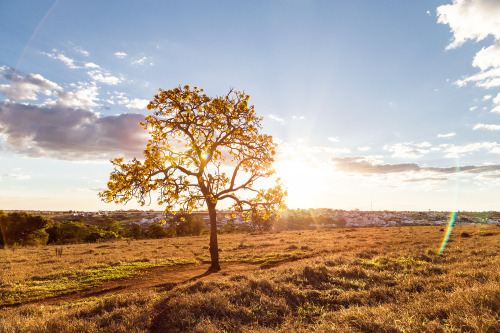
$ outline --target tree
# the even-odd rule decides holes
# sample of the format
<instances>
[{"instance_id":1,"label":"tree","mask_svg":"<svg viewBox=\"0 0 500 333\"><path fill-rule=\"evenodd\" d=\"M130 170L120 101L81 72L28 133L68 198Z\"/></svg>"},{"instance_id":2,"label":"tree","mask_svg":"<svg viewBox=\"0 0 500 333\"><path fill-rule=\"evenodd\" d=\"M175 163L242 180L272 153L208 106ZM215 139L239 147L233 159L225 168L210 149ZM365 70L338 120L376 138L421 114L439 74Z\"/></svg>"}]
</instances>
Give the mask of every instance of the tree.
<instances>
[{"instance_id":1,"label":"tree","mask_svg":"<svg viewBox=\"0 0 500 333\"><path fill-rule=\"evenodd\" d=\"M204 223L199 218L189 214L181 213L183 214L176 214L170 223L169 231L170 229L171 234L178 236L196 236L200 235L205 228Z\"/></svg>"},{"instance_id":2,"label":"tree","mask_svg":"<svg viewBox=\"0 0 500 333\"><path fill-rule=\"evenodd\" d=\"M262 118L256 116L254 106L248 104L250 95L231 89L226 95L212 98L203 93L203 89L186 86L168 90L161 90L146 107L154 113L146 117L144 122L140 123L143 128L149 131L150 138L143 154L145 158L141 161L135 158L126 163L122 157L111 161L115 168L111 174L108 189L98 194L106 202L123 203L135 198L143 205L152 200L152 194L156 193L158 203L166 206L165 211L175 213L190 213L195 209L207 207L210 219L210 244L209 248L211 259L210 271L220 271L217 235L217 218L216 207L219 202L226 199L232 203L232 209L242 212L248 220L253 214L268 219L275 210L285 208L283 199L286 193L278 179L273 187L267 188L259 187L257 181L270 176L274 173L273 166L276 145L271 136L259 133Z\"/></svg>"},{"instance_id":3,"label":"tree","mask_svg":"<svg viewBox=\"0 0 500 333\"><path fill-rule=\"evenodd\" d=\"M151 238L161 238L168 237L169 234L168 233L163 226L159 225L160 224L152 223L148 228L146 232L147 236Z\"/></svg>"},{"instance_id":4,"label":"tree","mask_svg":"<svg viewBox=\"0 0 500 333\"><path fill-rule=\"evenodd\" d=\"M36 216L23 212L13 212L6 215L5 213L0 213L0 225L3 236L3 240L1 242L2 246L7 245L12 245L16 244L23 245L41 245L46 243L48 239L48 235L45 230L53 222L41 216Z\"/></svg>"},{"instance_id":5,"label":"tree","mask_svg":"<svg viewBox=\"0 0 500 333\"><path fill-rule=\"evenodd\" d=\"M7 219L7 214L2 210L0 210L0 249L3 249L5 246L4 233L3 231L5 223L6 225Z\"/></svg>"},{"instance_id":6,"label":"tree","mask_svg":"<svg viewBox=\"0 0 500 333\"><path fill-rule=\"evenodd\" d=\"M96 226L94 230L89 230L88 226L84 224L82 220L75 220L73 221L68 221L54 222L52 226L46 230L49 234L48 243L60 243L64 242L68 240L80 241L82 242L88 240L89 235L93 232L98 232L99 229ZM90 238L90 240L95 240L94 238Z\"/></svg>"},{"instance_id":7,"label":"tree","mask_svg":"<svg viewBox=\"0 0 500 333\"><path fill-rule=\"evenodd\" d=\"M125 235L129 237L131 237L135 239L140 239L143 235L143 231L142 227L138 224L137 223L133 223L130 228L125 231Z\"/></svg>"},{"instance_id":8,"label":"tree","mask_svg":"<svg viewBox=\"0 0 500 333\"><path fill-rule=\"evenodd\" d=\"M276 217L265 219L260 216L252 216L251 220L250 221L252 226L255 230L264 231L268 231L272 229L273 223L272 223L276 218Z\"/></svg>"}]
</instances>

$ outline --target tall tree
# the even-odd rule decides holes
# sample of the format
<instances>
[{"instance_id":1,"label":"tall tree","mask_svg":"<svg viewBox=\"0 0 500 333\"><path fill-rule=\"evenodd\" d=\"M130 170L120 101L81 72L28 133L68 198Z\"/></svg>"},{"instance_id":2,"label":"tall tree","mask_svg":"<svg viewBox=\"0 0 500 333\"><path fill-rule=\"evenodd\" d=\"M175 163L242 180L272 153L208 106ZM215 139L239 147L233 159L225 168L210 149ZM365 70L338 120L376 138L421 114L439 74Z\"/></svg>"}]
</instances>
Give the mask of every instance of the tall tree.
<instances>
[{"instance_id":1,"label":"tall tree","mask_svg":"<svg viewBox=\"0 0 500 333\"><path fill-rule=\"evenodd\" d=\"M146 147L143 160L133 159L126 163L122 157L111 161L116 168L111 174L108 189L98 194L106 202L124 203L135 197L142 205L151 201L152 193L156 193L156 200L160 205L164 204L166 212L181 213L190 213L195 209L207 207L210 219L210 248L211 262L210 271L220 271L217 235L217 218L216 207L219 202L226 199L232 203L231 208L242 213L248 219L256 215L268 220L276 209L286 208L283 202L286 193L278 178L274 186L266 188L259 187L259 181L274 174L273 165L276 146L271 136L259 133L262 118L256 116L254 106L249 104L249 95L232 89L225 95L212 98L203 93L203 89L186 86L168 90L161 90L146 107L154 113L146 117L141 126L149 132L150 138Z\"/></svg>"}]
</instances>

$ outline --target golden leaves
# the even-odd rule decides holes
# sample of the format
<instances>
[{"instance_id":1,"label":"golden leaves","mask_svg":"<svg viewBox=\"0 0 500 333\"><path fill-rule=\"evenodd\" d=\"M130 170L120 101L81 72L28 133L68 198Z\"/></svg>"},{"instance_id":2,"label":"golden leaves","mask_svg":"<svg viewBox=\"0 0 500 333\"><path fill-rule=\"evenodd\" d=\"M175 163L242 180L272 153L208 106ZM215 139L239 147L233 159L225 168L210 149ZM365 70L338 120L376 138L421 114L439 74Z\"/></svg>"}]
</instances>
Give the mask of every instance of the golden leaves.
<instances>
[{"instance_id":1,"label":"golden leaves","mask_svg":"<svg viewBox=\"0 0 500 333\"><path fill-rule=\"evenodd\" d=\"M160 89L148 106L153 113L145 118L140 124L145 130L149 130L150 138L144 152L144 161L133 160L126 163L122 157L111 161L116 168L111 174L107 189L99 194L102 200L109 202L123 203L135 197L142 205L150 198L151 192L158 192L157 203L165 205L167 211L171 211L175 208L189 211L201 207L203 203L217 205L221 192L241 206L260 207L257 211L267 218L272 210L279 207L286 192L278 185L270 189L257 191L254 199L244 200L238 198L235 192L252 188L256 179L273 175L272 164L276 146L271 136L259 133L262 117L257 117L253 105L249 105L249 95L231 89L226 95L212 98L202 94L203 89L187 85L169 90ZM241 170L248 179L242 184L236 184L237 175ZM227 176L222 170L233 165L233 176Z\"/></svg>"}]
</instances>

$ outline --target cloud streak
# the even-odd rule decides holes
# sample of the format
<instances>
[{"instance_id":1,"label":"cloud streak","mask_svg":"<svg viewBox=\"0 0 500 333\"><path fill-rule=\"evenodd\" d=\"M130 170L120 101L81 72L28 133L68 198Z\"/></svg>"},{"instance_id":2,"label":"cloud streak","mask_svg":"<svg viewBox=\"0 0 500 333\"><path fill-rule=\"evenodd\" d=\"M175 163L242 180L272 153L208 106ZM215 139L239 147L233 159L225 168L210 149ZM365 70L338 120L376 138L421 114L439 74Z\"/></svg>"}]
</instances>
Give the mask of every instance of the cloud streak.
<instances>
[{"instance_id":1,"label":"cloud streak","mask_svg":"<svg viewBox=\"0 0 500 333\"><path fill-rule=\"evenodd\" d=\"M448 138L452 137L456 135L456 133L452 132L444 134L439 134L438 133L437 138Z\"/></svg>"},{"instance_id":2,"label":"cloud streak","mask_svg":"<svg viewBox=\"0 0 500 333\"><path fill-rule=\"evenodd\" d=\"M473 130L483 129L493 131L500 131L500 125L494 124L487 124L477 123L473 128Z\"/></svg>"},{"instance_id":3,"label":"cloud streak","mask_svg":"<svg viewBox=\"0 0 500 333\"><path fill-rule=\"evenodd\" d=\"M284 124L284 119L279 117L272 114L269 114L269 118L274 121L278 122L282 124Z\"/></svg>"},{"instance_id":4,"label":"cloud streak","mask_svg":"<svg viewBox=\"0 0 500 333\"><path fill-rule=\"evenodd\" d=\"M120 77L120 78L115 76L104 70L100 69L96 69L94 70L88 71L87 73L93 80L110 85L116 85L122 82L124 79Z\"/></svg>"},{"instance_id":5,"label":"cloud streak","mask_svg":"<svg viewBox=\"0 0 500 333\"><path fill-rule=\"evenodd\" d=\"M432 145L428 142L416 143L407 142L405 143L399 143L391 145L384 145L383 149L392 153L393 153L392 157L405 159L412 158L420 158L429 153L431 150Z\"/></svg>"},{"instance_id":6,"label":"cloud streak","mask_svg":"<svg viewBox=\"0 0 500 333\"><path fill-rule=\"evenodd\" d=\"M363 157L348 157L342 158L336 157L331 159L331 161L337 170L351 173L374 174L407 173L412 173L429 172L439 174L452 174L460 172L475 174L490 173L500 171L500 165L490 165L478 166L470 165L458 167L429 167L421 166L416 163L384 164L378 164Z\"/></svg>"}]
</instances>

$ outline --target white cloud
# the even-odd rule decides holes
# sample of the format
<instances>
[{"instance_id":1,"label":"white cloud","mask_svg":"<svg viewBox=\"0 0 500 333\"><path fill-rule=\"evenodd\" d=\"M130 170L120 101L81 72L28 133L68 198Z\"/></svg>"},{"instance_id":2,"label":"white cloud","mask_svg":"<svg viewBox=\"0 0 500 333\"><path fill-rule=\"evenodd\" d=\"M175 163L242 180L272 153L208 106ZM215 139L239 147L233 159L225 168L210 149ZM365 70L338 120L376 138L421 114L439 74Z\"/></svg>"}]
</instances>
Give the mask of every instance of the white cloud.
<instances>
[{"instance_id":1,"label":"white cloud","mask_svg":"<svg viewBox=\"0 0 500 333\"><path fill-rule=\"evenodd\" d=\"M438 134L437 137L440 138L448 138L452 137L456 135L456 133L452 132L444 134Z\"/></svg>"},{"instance_id":2,"label":"white cloud","mask_svg":"<svg viewBox=\"0 0 500 333\"><path fill-rule=\"evenodd\" d=\"M328 137L328 140L332 142L340 142L340 139L337 137Z\"/></svg>"},{"instance_id":3,"label":"white cloud","mask_svg":"<svg viewBox=\"0 0 500 333\"><path fill-rule=\"evenodd\" d=\"M92 110L93 108L98 106L97 101L99 101L98 97L98 87L95 85L82 85L71 91L60 91L55 94L57 98L56 100L49 100L42 104L43 106L58 107Z\"/></svg>"},{"instance_id":4,"label":"white cloud","mask_svg":"<svg viewBox=\"0 0 500 333\"><path fill-rule=\"evenodd\" d=\"M26 180L31 178L31 176L30 175L20 174L5 174L2 176L15 179L20 180Z\"/></svg>"},{"instance_id":5,"label":"white cloud","mask_svg":"<svg viewBox=\"0 0 500 333\"><path fill-rule=\"evenodd\" d=\"M100 66L92 62L87 62L89 63L85 63L84 67L87 68L100 68Z\"/></svg>"},{"instance_id":6,"label":"white cloud","mask_svg":"<svg viewBox=\"0 0 500 333\"><path fill-rule=\"evenodd\" d=\"M62 61L65 65L71 69L77 69L81 67L75 65L74 62L74 60L66 56L61 52L60 53L57 49L53 49L52 52L54 53L49 53L43 52L41 53L53 59L54 59Z\"/></svg>"},{"instance_id":7,"label":"white cloud","mask_svg":"<svg viewBox=\"0 0 500 333\"><path fill-rule=\"evenodd\" d=\"M282 124L284 123L284 119L279 117L272 114L269 114L269 118L272 120L276 121Z\"/></svg>"},{"instance_id":8,"label":"white cloud","mask_svg":"<svg viewBox=\"0 0 500 333\"><path fill-rule=\"evenodd\" d=\"M421 148L428 148L432 147L432 143L431 145L429 142L421 142L423 143L419 143L415 144L416 147Z\"/></svg>"},{"instance_id":9,"label":"white cloud","mask_svg":"<svg viewBox=\"0 0 500 333\"><path fill-rule=\"evenodd\" d=\"M148 104L149 104L149 100L135 98L132 100L127 104L126 105L127 108L132 109L145 109Z\"/></svg>"},{"instance_id":10,"label":"white cloud","mask_svg":"<svg viewBox=\"0 0 500 333\"><path fill-rule=\"evenodd\" d=\"M109 72L101 70L97 69L99 70L93 70L86 73L95 81L111 85L115 85L122 82L124 78L119 78L110 74Z\"/></svg>"},{"instance_id":11,"label":"white cloud","mask_svg":"<svg viewBox=\"0 0 500 333\"><path fill-rule=\"evenodd\" d=\"M483 129L493 131L500 131L500 125L494 124L487 124L477 123L473 128L473 130Z\"/></svg>"},{"instance_id":12,"label":"white cloud","mask_svg":"<svg viewBox=\"0 0 500 333\"><path fill-rule=\"evenodd\" d=\"M492 95L488 94L489 95L485 95L483 98L483 102L485 100L488 100L492 98Z\"/></svg>"},{"instance_id":13,"label":"white cloud","mask_svg":"<svg viewBox=\"0 0 500 333\"><path fill-rule=\"evenodd\" d=\"M439 6L437 9L438 17L438 23L449 25L453 34L453 39L446 48L451 49L459 47L467 41L480 41L485 39L489 36L494 37L494 44L487 47L483 47L475 56L472 62L473 66L480 69L479 73L466 77L455 82L459 86L463 86L470 82L475 83L477 87L490 88L500 86L500 42L500 19L500 2L489 0L453 0L452 4Z\"/></svg>"},{"instance_id":14,"label":"white cloud","mask_svg":"<svg viewBox=\"0 0 500 333\"><path fill-rule=\"evenodd\" d=\"M399 143L392 145L386 145L382 148L385 150L393 153L392 157L406 159L419 158L430 152L432 146L429 142L425 142L414 144L416 143Z\"/></svg>"},{"instance_id":15,"label":"white cloud","mask_svg":"<svg viewBox=\"0 0 500 333\"><path fill-rule=\"evenodd\" d=\"M38 74L29 74L25 76L22 76L16 73L14 69L6 66L0 66L0 79L10 82L7 84L0 84L0 94L4 94L8 99L12 101L33 100L37 100L41 94L50 96L57 91L62 91L62 88L55 83L45 78Z\"/></svg>"},{"instance_id":16,"label":"white cloud","mask_svg":"<svg viewBox=\"0 0 500 333\"><path fill-rule=\"evenodd\" d=\"M500 44L498 43L485 48L484 47L475 55L473 62L473 66L477 67L484 71L490 68L496 68L500 67Z\"/></svg>"},{"instance_id":17,"label":"white cloud","mask_svg":"<svg viewBox=\"0 0 500 333\"><path fill-rule=\"evenodd\" d=\"M143 57L140 59L133 61L132 64L143 65L148 58L144 56L145 57Z\"/></svg>"},{"instance_id":18,"label":"white cloud","mask_svg":"<svg viewBox=\"0 0 500 333\"><path fill-rule=\"evenodd\" d=\"M361 173L366 175L377 174L382 175L404 173L416 175L418 173L431 176L440 175L444 176L458 173L476 175L480 175L484 174L489 175L499 175L500 169L500 164L480 165L464 165L457 168L456 166L442 167L436 167L422 166L416 163L409 163L387 164L375 161L373 161L366 157L334 157L329 160L334 164L336 169L344 172L355 173ZM412 177L413 180L408 180L411 182L420 181L426 178L417 177L417 178Z\"/></svg>"},{"instance_id":19,"label":"white cloud","mask_svg":"<svg viewBox=\"0 0 500 333\"><path fill-rule=\"evenodd\" d=\"M128 55L124 52L116 52L113 54L119 58L124 58Z\"/></svg>"},{"instance_id":20,"label":"white cloud","mask_svg":"<svg viewBox=\"0 0 500 333\"><path fill-rule=\"evenodd\" d=\"M366 151L372 150L371 149L371 147L367 146L360 146L362 147L357 147L357 150L365 152Z\"/></svg>"},{"instance_id":21,"label":"white cloud","mask_svg":"<svg viewBox=\"0 0 500 333\"><path fill-rule=\"evenodd\" d=\"M77 46L70 42L69 44L72 46L73 51L87 57L90 56L90 53L79 46Z\"/></svg>"},{"instance_id":22,"label":"white cloud","mask_svg":"<svg viewBox=\"0 0 500 333\"><path fill-rule=\"evenodd\" d=\"M297 120L304 120L305 118L305 116L298 116L294 115L293 114L292 119Z\"/></svg>"},{"instance_id":23,"label":"white cloud","mask_svg":"<svg viewBox=\"0 0 500 333\"><path fill-rule=\"evenodd\" d=\"M474 111L479 107L475 106L473 106L469 108L469 111Z\"/></svg>"},{"instance_id":24,"label":"white cloud","mask_svg":"<svg viewBox=\"0 0 500 333\"><path fill-rule=\"evenodd\" d=\"M498 94L497 95L493 100L493 103L497 105L500 105L500 93Z\"/></svg>"},{"instance_id":25,"label":"white cloud","mask_svg":"<svg viewBox=\"0 0 500 333\"><path fill-rule=\"evenodd\" d=\"M130 103L130 99L126 97L124 92L122 92L114 91L115 96L111 96L110 100L114 101L116 100L118 104L120 104L121 105Z\"/></svg>"},{"instance_id":26,"label":"white cloud","mask_svg":"<svg viewBox=\"0 0 500 333\"><path fill-rule=\"evenodd\" d=\"M487 150L495 153L500 149L500 145L496 142L480 142L478 143L473 143L459 146L451 145L444 150L449 154L444 155L447 158L455 158L459 156L476 152L483 150Z\"/></svg>"},{"instance_id":27,"label":"white cloud","mask_svg":"<svg viewBox=\"0 0 500 333\"><path fill-rule=\"evenodd\" d=\"M476 86L488 89L500 86L500 68L493 68L486 71L482 71L477 74L470 76L460 80L455 81L455 84L461 87L465 86L470 82L475 82Z\"/></svg>"},{"instance_id":28,"label":"white cloud","mask_svg":"<svg viewBox=\"0 0 500 333\"><path fill-rule=\"evenodd\" d=\"M79 66L75 65L74 60L66 56L61 52L56 49L51 50L54 53L49 53L41 52L51 58L59 60L66 64L69 68L74 69L82 69L80 68L92 69L86 73L95 81L111 85L115 85L122 82L125 79L113 75L109 72L103 69L98 65L92 62L85 62L83 66ZM80 53L84 54L89 53L81 49ZM118 52L116 54L122 55L122 53Z\"/></svg>"},{"instance_id":29,"label":"white cloud","mask_svg":"<svg viewBox=\"0 0 500 333\"><path fill-rule=\"evenodd\" d=\"M496 113L500 113L500 92L494 99L493 97L493 102L494 106L491 112Z\"/></svg>"},{"instance_id":30,"label":"white cloud","mask_svg":"<svg viewBox=\"0 0 500 333\"><path fill-rule=\"evenodd\" d=\"M500 38L500 6L500 2L488 0L453 0L452 4L439 6L437 9L438 23L449 25L453 34L453 39L447 47L447 49L455 48L460 46L468 40L480 41L492 34L496 39Z\"/></svg>"}]
</instances>

